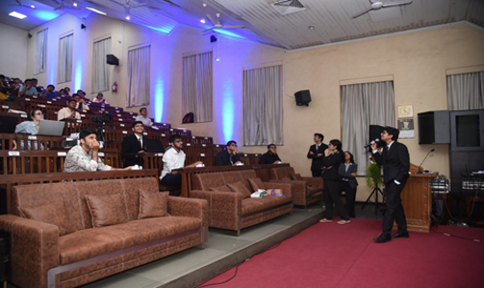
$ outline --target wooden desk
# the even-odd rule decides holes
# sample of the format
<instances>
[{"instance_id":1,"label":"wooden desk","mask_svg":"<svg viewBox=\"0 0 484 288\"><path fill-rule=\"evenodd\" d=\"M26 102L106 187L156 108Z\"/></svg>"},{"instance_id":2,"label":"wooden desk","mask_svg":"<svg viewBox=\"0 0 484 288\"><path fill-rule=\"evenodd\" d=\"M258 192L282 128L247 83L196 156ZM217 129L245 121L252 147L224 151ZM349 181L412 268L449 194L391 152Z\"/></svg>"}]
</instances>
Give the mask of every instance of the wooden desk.
<instances>
[{"instance_id":1,"label":"wooden desk","mask_svg":"<svg viewBox=\"0 0 484 288\"><path fill-rule=\"evenodd\" d=\"M276 167L289 167L291 164L271 164L269 165L255 165L233 166L215 166L205 167L195 168L197 167L176 169L172 170L182 174L181 197L189 197L189 191L192 190L192 179L193 175L200 173L205 173L222 172L231 171L252 170L256 170L256 175L264 181L269 181L269 169Z\"/></svg>"},{"instance_id":2,"label":"wooden desk","mask_svg":"<svg viewBox=\"0 0 484 288\"><path fill-rule=\"evenodd\" d=\"M408 231L429 233L430 229L430 218L432 207L432 197L430 183L432 178L436 178L437 174L411 174L401 194L402 203L405 213ZM397 228L395 224L393 228Z\"/></svg>"}]
</instances>

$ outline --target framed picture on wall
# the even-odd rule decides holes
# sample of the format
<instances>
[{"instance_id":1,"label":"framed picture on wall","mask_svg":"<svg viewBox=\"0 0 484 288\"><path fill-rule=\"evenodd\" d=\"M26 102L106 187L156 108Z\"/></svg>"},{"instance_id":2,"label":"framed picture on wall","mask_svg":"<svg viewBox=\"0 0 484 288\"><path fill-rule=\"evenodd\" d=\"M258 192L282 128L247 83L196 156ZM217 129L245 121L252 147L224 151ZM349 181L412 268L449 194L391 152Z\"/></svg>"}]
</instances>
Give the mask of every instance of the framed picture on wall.
<instances>
[{"instance_id":1,"label":"framed picture on wall","mask_svg":"<svg viewBox=\"0 0 484 288\"><path fill-rule=\"evenodd\" d=\"M413 116L413 105L409 104L411 105L401 105L397 107L398 118L412 118Z\"/></svg>"},{"instance_id":2,"label":"framed picture on wall","mask_svg":"<svg viewBox=\"0 0 484 288\"><path fill-rule=\"evenodd\" d=\"M414 123L414 119L412 118L408 119L398 119L398 128L400 131L399 138L405 139L406 138L415 138Z\"/></svg>"}]
</instances>

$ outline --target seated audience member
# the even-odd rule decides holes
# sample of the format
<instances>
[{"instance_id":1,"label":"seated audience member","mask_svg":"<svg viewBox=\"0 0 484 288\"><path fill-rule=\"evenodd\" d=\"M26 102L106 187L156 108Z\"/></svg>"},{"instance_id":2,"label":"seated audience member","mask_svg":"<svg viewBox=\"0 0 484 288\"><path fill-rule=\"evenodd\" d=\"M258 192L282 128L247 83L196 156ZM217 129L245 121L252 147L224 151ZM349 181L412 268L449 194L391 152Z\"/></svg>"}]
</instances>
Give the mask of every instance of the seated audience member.
<instances>
[{"instance_id":1,"label":"seated audience member","mask_svg":"<svg viewBox=\"0 0 484 288\"><path fill-rule=\"evenodd\" d=\"M77 94L82 98L80 99L85 99L86 94L85 93L83 90L79 89L80 90L77 90L76 94Z\"/></svg>"},{"instance_id":2,"label":"seated audience member","mask_svg":"<svg viewBox=\"0 0 484 288\"><path fill-rule=\"evenodd\" d=\"M89 106L87 105L85 100L81 98L79 94L76 93L72 95L72 100L73 98L76 102L76 106L75 109L78 110L90 110Z\"/></svg>"},{"instance_id":3,"label":"seated audience member","mask_svg":"<svg viewBox=\"0 0 484 288\"><path fill-rule=\"evenodd\" d=\"M32 80L32 86L35 87L36 91L37 89L38 95L40 95L41 91L42 93L43 88L42 86L38 86L38 80L35 78L30 79Z\"/></svg>"},{"instance_id":4,"label":"seated audience member","mask_svg":"<svg viewBox=\"0 0 484 288\"><path fill-rule=\"evenodd\" d=\"M139 111L140 114L136 117L135 121L140 121L146 126L152 126L153 123L149 117L147 117L147 109L143 107Z\"/></svg>"},{"instance_id":5,"label":"seated audience member","mask_svg":"<svg viewBox=\"0 0 484 288\"><path fill-rule=\"evenodd\" d=\"M19 95L19 91L20 87L18 83L14 81L11 81L9 82L10 88L7 92L8 98L11 102L12 101Z\"/></svg>"},{"instance_id":6,"label":"seated audience member","mask_svg":"<svg viewBox=\"0 0 484 288\"><path fill-rule=\"evenodd\" d=\"M103 98L103 94L100 92L99 92L96 97L91 101L94 103L101 103L108 104L106 100Z\"/></svg>"},{"instance_id":7,"label":"seated audience member","mask_svg":"<svg viewBox=\"0 0 484 288\"><path fill-rule=\"evenodd\" d=\"M76 106L76 100L72 99L71 99L67 101L67 107L61 108L58 112L57 116L57 120L60 121L66 119L76 119L80 120L81 119L81 115L77 112L75 108Z\"/></svg>"},{"instance_id":8,"label":"seated audience member","mask_svg":"<svg viewBox=\"0 0 484 288\"><path fill-rule=\"evenodd\" d=\"M59 92L60 95L63 96L68 96L67 91L66 93L65 89L61 89Z\"/></svg>"},{"instance_id":9,"label":"seated audience member","mask_svg":"<svg viewBox=\"0 0 484 288\"><path fill-rule=\"evenodd\" d=\"M55 98L56 97L56 93L54 92L55 88L55 86L51 84L49 85L48 85L46 90L45 91L41 93L41 96L45 97L49 99Z\"/></svg>"},{"instance_id":10,"label":"seated audience member","mask_svg":"<svg viewBox=\"0 0 484 288\"><path fill-rule=\"evenodd\" d=\"M243 164L242 163L237 153L237 143L234 141L229 141L226 145L226 150L218 152L215 157L215 162L214 166L231 166L239 164Z\"/></svg>"},{"instance_id":11,"label":"seated audience member","mask_svg":"<svg viewBox=\"0 0 484 288\"><path fill-rule=\"evenodd\" d=\"M354 161L353 155L347 150L344 154L345 161L340 165L338 171L341 178L341 190L345 191L346 197L346 208L347 212L351 218L355 218L355 202L356 194L358 183L356 179L358 166Z\"/></svg>"},{"instance_id":12,"label":"seated audience member","mask_svg":"<svg viewBox=\"0 0 484 288\"><path fill-rule=\"evenodd\" d=\"M132 130L134 133L124 138L122 144L122 149L121 153L124 160L123 167L133 166L136 165L143 166L143 159L142 157L145 152L144 145L146 139L143 137L144 127L143 123L140 121L135 121L132 125Z\"/></svg>"},{"instance_id":13,"label":"seated audience member","mask_svg":"<svg viewBox=\"0 0 484 288\"><path fill-rule=\"evenodd\" d=\"M17 78L14 78L13 81L16 82L19 87L22 87L23 85L23 81L22 83L21 79Z\"/></svg>"},{"instance_id":14,"label":"seated audience member","mask_svg":"<svg viewBox=\"0 0 484 288\"><path fill-rule=\"evenodd\" d=\"M67 96L70 96L70 88L69 87L65 87L64 90L65 91Z\"/></svg>"},{"instance_id":15,"label":"seated audience member","mask_svg":"<svg viewBox=\"0 0 484 288\"><path fill-rule=\"evenodd\" d=\"M276 146L275 144L271 144L267 146L268 150L268 152L262 155L260 159L259 164L277 164L282 161L281 160L278 155L277 153Z\"/></svg>"},{"instance_id":16,"label":"seated audience member","mask_svg":"<svg viewBox=\"0 0 484 288\"><path fill-rule=\"evenodd\" d=\"M31 79L26 79L25 81L25 85L20 88L19 90L19 94L17 94L21 97L28 96L38 95L38 91L37 91L36 87L33 86L32 81Z\"/></svg>"},{"instance_id":17,"label":"seated audience member","mask_svg":"<svg viewBox=\"0 0 484 288\"><path fill-rule=\"evenodd\" d=\"M39 127L40 121L44 119L44 116L42 110L38 108L31 109L29 115L32 121L25 121L17 125L15 129L15 134L27 134L34 135L38 134ZM44 150L44 149L43 145L41 145L40 149L38 149L37 142L34 142L34 149L36 150ZM21 140L20 143L20 150L24 150L25 149L23 140ZM32 143L28 142L28 150L31 150L31 144ZM16 150L15 147L14 150Z\"/></svg>"},{"instance_id":18,"label":"seated audience member","mask_svg":"<svg viewBox=\"0 0 484 288\"><path fill-rule=\"evenodd\" d=\"M5 82L5 76L2 74L0 74L0 87L6 87L6 86L4 82Z\"/></svg>"},{"instance_id":19,"label":"seated audience member","mask_svg":"<svg viewBox=\"0 0 484 288\"><path fill-rule=\"evenodd\" d=\"M113 168L109 165L105 165L98 156L99 148L99 143L97 140L96 130L87 128L81 131L79 135L80 144L73 147L68 151L64 164L64 172L74 172L97 171L122 170L131 170L133 167L127 167L123 169Z\"/></svg>"},{"instance_id":20,"label":"seated audience member","mask_svg":"<svg viewBox=\"0 0 484 288\"><path fill-rule=\"evenodd\" d=\"M171 186L180 186L182 178L181 174L176 171L172 171L172 170L181 168L185 167L184 164L186 156L182 149L183 147L182 137L179 135L171 135L169 140L171 144L172 148L170 149L166 149L163 158L163 169L160 177L161 181L161 184ZM200 160L194 163L186 166L187 167L194 167L202 163Z\"/></svg>"}]
</instances>

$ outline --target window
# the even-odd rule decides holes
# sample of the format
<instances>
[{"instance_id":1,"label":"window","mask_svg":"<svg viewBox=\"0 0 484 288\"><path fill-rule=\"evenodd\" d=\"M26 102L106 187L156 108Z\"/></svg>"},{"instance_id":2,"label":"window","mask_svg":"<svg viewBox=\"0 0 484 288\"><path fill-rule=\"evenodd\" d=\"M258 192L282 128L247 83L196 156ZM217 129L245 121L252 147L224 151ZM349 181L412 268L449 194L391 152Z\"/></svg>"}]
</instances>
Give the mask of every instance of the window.
<instances>
[{"instance_id":1,"label":"window","mask_svg":"<svg viewBox=\"0 0 484 288\"><path fill-rule=\"evenodd\" d=\"M150 104L150 45L134 49L128 51L128 70L127 93L126 107L142 106Z\"/></svg>"},{"instance_id":2,"label":"window","mask_svg":"<svg viewBox=\"0 0 484 288\"><path fill-rule=\"evenodd\" d=\"M448 104L449 110L463 110L484 109L484 71L479 72L469 73L462 74L450 75L447 76L447 82Z\"/></svg>"},{"instance_id":3,"label":"window","mask_svg":"<svg viewBox=\"0 0 484 288\"><path fill-rule=\"evenodd\" d=\"M48 29L45 29L38 32L37 31L36 42L36 55L35 68L35 72L36 74L41 73L46 71L47 53L47 35Z\"/></svg>"},{"instance_id":4,"label":"window","mask_svg":"<svg viewBox=\"0 0 484 288\"><path fill-rule=\"evenodd\" d=\"M213 113L212 109L213 107L213 72L212 51L183 57L183 71L182 104L182 115L185 115L190 112L194 113L194 122L208 122L212 121Z\"/></svg>"},{"instance_id":5,"label":"window","mask_svg":"<svg viewBox=\"0 0 484 288\"><path fill-rule=\"evenodd\" d=\"M72 77L72 67L73 45L73 34L71 34L66 36L59 39L59 48L58 71L58 83L70 82Z\"/></svg>"},{"instance_id":6,"label":"window","mask_svg":"<svg viewBox=\"0 0 484 288\"><path fill-rule=\"evenodd\" d=\"M354 155L354 159L358 166L358 175L365 175L365 168L369 163L368 154L368 150L363 148L370 141L369 136L370 125L395 126L395 115L394 96L393 81L380 82L349 85L342 86L342 91L343 105L342 110L343 122L343 133L342 142L344 151L349 151Z\"/></svg>"},{"instance_id":7,"label":"window","mask_svg":"<svg viewBox=\"0 0 484 288\"><path fill-rule=\"evenodd\" d=\"M106 55L111 54L111 38L107 38L102 40L94 42L93 53L93 71L92 92L95 93L106 91L108 91L110 86L110 68L106 61Z\"/></svg>"},{"instance_id":8,"label":"window","mask_svg":"<svg viewBox=\"0 0 484 288\"><path fill-rule=\"evenodd\" d=\"M278 65L247 70L243 71L243 94L244 116L244 146L274 144L279 145L283 145L283 130L282 85L282 65Z\"/></svg>"}]
</instances>

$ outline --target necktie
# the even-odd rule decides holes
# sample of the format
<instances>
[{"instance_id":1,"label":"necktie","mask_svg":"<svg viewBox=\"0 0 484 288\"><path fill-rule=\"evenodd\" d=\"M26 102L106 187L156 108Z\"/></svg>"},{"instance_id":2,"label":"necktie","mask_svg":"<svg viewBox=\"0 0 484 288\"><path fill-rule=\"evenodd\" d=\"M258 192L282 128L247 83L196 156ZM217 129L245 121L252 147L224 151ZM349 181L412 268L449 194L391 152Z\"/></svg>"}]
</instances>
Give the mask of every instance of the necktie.
<instances>
[{"instance_id":1,"label":"necktie","mask_svg":"<svg viewBox=\"0 0 484 288\"><path fill-rule=\"evenodd\" d=\"M142 138L138 138L139 144L140 144L140 148L143 149L143 147Z\"/></svg>"},{"instance_id":2,"label":"necktie","mask_svg":"<svg viewBox=\"0 0 484 288\"><path fill-rule=\"evenodd\" d=\"M233 160L233 156L234 155L230 154L230 158L229 159L232 165L233 163L234 165Z\"/></svg>"},{"instance_id":3,"label":"necktie","mask_svg":"<svg viewBox=\"0 0 484 288\"><path fill-rule=\"evenodd\" d=\"M388 154L389 148L389 146L386 146L386 150Z\"/></svg>"}]
</instances>

